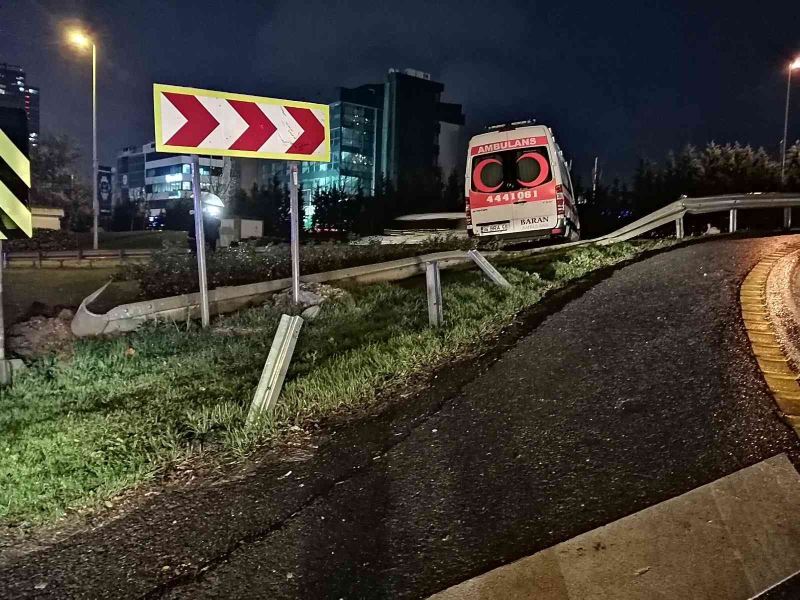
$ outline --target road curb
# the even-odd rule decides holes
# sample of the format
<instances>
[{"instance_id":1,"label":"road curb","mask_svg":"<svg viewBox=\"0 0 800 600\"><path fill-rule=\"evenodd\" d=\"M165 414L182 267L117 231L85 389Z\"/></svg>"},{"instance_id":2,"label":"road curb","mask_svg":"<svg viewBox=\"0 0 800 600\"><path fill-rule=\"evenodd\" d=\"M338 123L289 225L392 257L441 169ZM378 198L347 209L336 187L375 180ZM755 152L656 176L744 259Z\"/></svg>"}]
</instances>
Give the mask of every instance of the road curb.
<instances>
[{"instance_id":1,"label":"road curb","mask_svg":"<svg viewBox=\"0 0 800 600\"><path fill-rule=\"evenodd\" d=\"M796 434L800 437L800 388L798 366L793 364L786 349L782 343L769 307L767 292L769 276L776 264L800 248L800 243L792 243L763 257L744 279L740 289L740 302L743 321L758 365L785 422L792 427Z\"/></svg>"}]
</instances>

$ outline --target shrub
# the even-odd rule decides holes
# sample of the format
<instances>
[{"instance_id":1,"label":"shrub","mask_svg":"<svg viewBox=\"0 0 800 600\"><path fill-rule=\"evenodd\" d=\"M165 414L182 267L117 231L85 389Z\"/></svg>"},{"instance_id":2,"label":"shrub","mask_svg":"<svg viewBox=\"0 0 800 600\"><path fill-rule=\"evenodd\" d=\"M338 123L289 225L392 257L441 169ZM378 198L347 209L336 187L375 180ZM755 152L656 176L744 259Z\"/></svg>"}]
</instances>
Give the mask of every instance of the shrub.
<instances>
[{"instance_id":1,"label":"shrub","mask_svg":"<svg viewBox=\"0 0 800 600\"><path fill-rule=\"evenodd\" d=\"M33 237L29 238L23 238L11 240L6 243L5 250L12 252L50 251L69 250L76 250L79 246L77 237L73 232L66 230L58 230L36 229L33 233Z\"/></svg>"},{"instance_id":2,"label":"shrub","mask_svg":"<svg viewBox=\"0 0 800 600\"><path fill-rule=\"evenodd\" d=\"M375 244L356 246L340 243L307 244L301 247L300 264L302 273L315 273L394 260L411 256L450 250L466 250L473 247L473 242L465 238L449 237L434 237L422 244L416 245L383 245ZM290 248L288 244L276 244L257 249L252 245L245 244L207 254L207 272L209 288L239 285L287 277L291 275ZM119 277L138 281L143 298L158 298L194 292L198 290L196 257L173 246L168 246L154 252L148 262L127 265Z\"/></svg>"}]
</instances>

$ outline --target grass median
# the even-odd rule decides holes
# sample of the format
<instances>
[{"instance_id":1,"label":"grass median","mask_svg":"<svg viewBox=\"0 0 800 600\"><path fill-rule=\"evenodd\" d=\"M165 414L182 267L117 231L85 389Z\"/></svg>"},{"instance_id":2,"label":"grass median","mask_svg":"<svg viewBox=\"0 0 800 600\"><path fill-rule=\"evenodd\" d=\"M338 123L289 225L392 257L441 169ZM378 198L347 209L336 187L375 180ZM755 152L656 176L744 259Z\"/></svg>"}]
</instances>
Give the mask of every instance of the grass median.
<instances>
[{"instance_id":1,"label":"grass median","mask_svg":"<svg viewBox=\"0 0 800 600\"><path fill-rule=\"evenodd\" d=\"M402 385L410 376L476 349L520 310L539 301L546 293L590 272L670 243L662 241L584 247L499 267L513 287L509 292L492 285L474 271L443 274L444 327L434 330L427 326L426 298L422 286L384 284L350 288L353 300L327 305L315 320L304 325L276 412L253 427L245 427L245 416L281 313L271 307L258 307L216 320L210 330L161 323L124 336L80 341L69 358L39 360L11 388L0 390L0 523L45 523L75 508L89 506L169 471L172 466L201 454L212 460L245 455L259 445L272 442L291 425L302 425L348 407L362 406L375 398L376 390Z\"/></svg>"}]
</instances>

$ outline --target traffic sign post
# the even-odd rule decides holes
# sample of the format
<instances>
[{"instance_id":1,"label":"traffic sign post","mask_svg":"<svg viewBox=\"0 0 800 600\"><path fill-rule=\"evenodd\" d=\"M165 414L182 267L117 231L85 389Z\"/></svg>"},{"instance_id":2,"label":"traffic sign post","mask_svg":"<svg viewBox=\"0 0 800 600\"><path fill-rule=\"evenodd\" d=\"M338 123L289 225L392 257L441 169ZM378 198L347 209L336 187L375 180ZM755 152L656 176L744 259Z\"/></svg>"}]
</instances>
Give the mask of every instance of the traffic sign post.
<instances>
[{"instance_id":1,"label":"traffic sign post","mask_svg":"<svg viewBox=\"0 0 800 600\"><path fill-rule=\"evenodd\" d=\"M28 205L28 196L31 185L30 163L28 157L28 139L27 116L23 109L0 108L0 385L11 384L12 368L21 362L6 360L3 313L3 290L2 273L5 261L2 250L2 240L14 237L32 237L32 218Z\"/></svg>"},{"instance_id":2,"label":"traffic sign post","mask_svg":"<svg viewBox=\"0 0 800 600\"><path fill-rule=\"evenodd\" d=\"M201 323L203 328L209 327L210 319L210 311L208 297L204 226L204 219L200 177L199 155L194 154L192 158L192 179L196 252L198 268L200 295L200 301Z\"/></svg>"},{"instance_id":3,"label":"traffic sign post","mask_svg":"<svg viewBox=\"0 0 800 600\"><path fill-rule=\"evenodd\" d=\"M298 163L294 161L290 163L290 230L292 277L293 303L299 304L299 229L299 211L298 188Z\"/></svg>"},{"instance_id":4,"label":"traffic sign post","mask_svg":"<svg viewBox=\"0 0 800 600\"><path fill-rule=\"evenodd\" d=\"M329 162L330 158L329 109L327 105L159 84L153 84L156 151L163 152L285 160L292 161L290 186L293 298L296 304L299 296L299 211L297 161ZM207 311L207 291L205 287L205 245L201 247L202 223L202 206L198 199L200 187L199 176L193 177L193 187L198 250L198 264L203 310Z\"/></svg>"}]
</instances>

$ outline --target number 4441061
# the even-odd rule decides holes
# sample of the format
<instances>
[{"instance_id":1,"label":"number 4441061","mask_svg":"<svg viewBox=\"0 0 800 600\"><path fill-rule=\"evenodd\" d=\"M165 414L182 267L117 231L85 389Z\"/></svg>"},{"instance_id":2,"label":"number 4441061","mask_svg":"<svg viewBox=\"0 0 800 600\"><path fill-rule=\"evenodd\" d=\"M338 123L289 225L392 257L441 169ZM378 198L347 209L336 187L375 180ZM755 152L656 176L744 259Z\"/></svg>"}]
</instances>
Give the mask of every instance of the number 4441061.
<instances>
[{"instance_id":1,"label":"number 4441061","mask_svg":"<svg viewBox=\"0 0 800 600\"><path fill-rule=\"evenodd\" d=\"M538 190L523 190L521 191L491 195L488 196L486 201L490 203L514 201L517 200L521 200L534 199L538 197Z\"/></svg>"}]
</instances>

